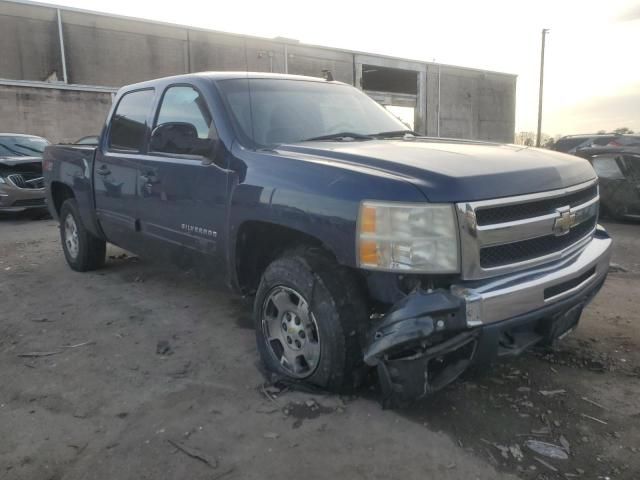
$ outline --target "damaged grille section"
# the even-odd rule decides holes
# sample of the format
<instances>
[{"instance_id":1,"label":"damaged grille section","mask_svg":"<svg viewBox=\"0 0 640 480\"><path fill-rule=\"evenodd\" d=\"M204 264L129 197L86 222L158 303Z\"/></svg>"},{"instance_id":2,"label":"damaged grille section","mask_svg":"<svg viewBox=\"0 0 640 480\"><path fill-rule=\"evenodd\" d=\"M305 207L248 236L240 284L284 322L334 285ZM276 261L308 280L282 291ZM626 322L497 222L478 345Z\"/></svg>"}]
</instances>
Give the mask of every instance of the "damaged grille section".
<instances>
[{"instance_id":1,"label":"damaged grille section","mask_svg":"<svg viewBox=\"0 0 640 480\"><path fill-rule=\"evenodd\" d=\"M7 177L11 182L12 184L18 188L27 189L39 189L44 188L44 180L42 174L38 173L26 172L24 173L17 173L11 174Z\"/></svg>"}]
</instances>

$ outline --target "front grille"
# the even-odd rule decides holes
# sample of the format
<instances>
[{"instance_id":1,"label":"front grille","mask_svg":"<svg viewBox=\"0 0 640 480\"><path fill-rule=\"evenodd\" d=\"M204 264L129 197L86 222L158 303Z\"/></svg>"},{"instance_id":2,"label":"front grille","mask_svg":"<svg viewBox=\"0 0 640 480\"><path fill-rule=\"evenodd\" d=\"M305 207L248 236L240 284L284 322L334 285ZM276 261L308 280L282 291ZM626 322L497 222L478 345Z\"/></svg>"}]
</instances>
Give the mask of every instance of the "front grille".
<instances>
[{"instance_id":1,"label":"front grille","mask_svg":"<svg viewBox=\"0 0 640 480\"><path fill-rule=\"evenodd\" d=\"M562 236L549 235L511 243L481 248L480 253L480 263L482 268L489 268L521 262L538 258L561 251L582 239L592 232L596 225L597 218L594 216L572 228L569 233Z\"/></svg>"},{"instance_id":2,"label":"front grille","mask_svg":"<svg viewBox=\"0 0 640 480\"><path fill-rule=\"evenodd\" d=\"M524 219L554 213L556 209L564 206L569 206L574 207L582 204L594 198L597 194L597 185L593 185L585 189L562 196L509 205L504 205L492 207L485 207L479 208L476 212L476 218L477 224L481 226L485 225L502 223Z\"/></svg>"},{"instance_id":3,"label":"front grille","mask_svg":"<svg viewBox=\"0 0 640 480\"><path fill-rule=\"evenodd\" d=\"M17 200L13 202L12 206L17 207L29 207L44 206L46 205L44 197L40 199L29 199Z\"/></svg>"},{"instance_id":4,"label":"front grille","mask_svg":"<svg viewBox=\"0 0 640 480\"><path fill-rule=\"evenodd\" d=\"M18 174L12 174L7 177L16 187L24 189L39 189L44 188L44 180L42 174L38 173L22 173Z\"/></svg>"}]
</instances>

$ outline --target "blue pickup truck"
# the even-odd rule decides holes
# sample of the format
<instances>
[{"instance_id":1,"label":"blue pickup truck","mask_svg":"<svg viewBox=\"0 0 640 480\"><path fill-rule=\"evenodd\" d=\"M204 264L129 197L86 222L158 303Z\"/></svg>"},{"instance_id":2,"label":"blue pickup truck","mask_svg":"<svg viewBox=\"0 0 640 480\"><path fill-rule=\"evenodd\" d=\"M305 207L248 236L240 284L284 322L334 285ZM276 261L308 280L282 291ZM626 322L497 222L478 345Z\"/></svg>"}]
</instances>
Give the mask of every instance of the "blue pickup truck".
<instances>
[{"instance_id":1,"label":"blue pickup truck","mask_svg":"<svg viewBox=\"0 0 640 480\"><path fill-rule=\"evenodd\" d=\"M275 74L218 72L183 75L126 86L118 92L97 146L57 145L46 148L43 164L48 204L54 218L59 219L62 248L70 268L81 272L103 266L106 241L145 257L203 270L213 282L253 298L257 349L267 369L281 378L334 390L351 387L372 370L376 373L386 405L398 405L442 388L471 366L485 365L500 357L513 356L536 344L549 344L575 327L584 307L601 288L608 271L612 240L597 222L599 195L596 175L587 160L555 152L495 143L421 137L355 87L325 79Z\"/></svg>"}]
</instances>

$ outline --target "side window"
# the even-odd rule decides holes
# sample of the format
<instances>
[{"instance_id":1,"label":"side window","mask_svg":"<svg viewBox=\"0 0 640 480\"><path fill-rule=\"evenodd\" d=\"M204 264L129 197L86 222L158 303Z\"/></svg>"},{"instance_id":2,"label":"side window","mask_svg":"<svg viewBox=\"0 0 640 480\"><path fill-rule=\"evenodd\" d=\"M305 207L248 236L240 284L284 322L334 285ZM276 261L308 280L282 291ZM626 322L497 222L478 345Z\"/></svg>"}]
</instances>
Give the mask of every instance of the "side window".
<instances>
[{"instance_id":1,"label":"side window","mask_svg":"<svg viewBox=\"0 0 640 480\"><path fill-rule=\"evenodd\" d=\"M178 86L167 89L162 101L156 122L156 126L168 123L187 123L193 125L197 132L198 138L203 139L208 137L210 127L212 122L212 118L205 101L198 91L191 87L185 86Z\"/></svg>"},{"instance_id":2,"label":"side window","mask_svg":"<svg viewBox=\"0 0 640 480\"><path fill-rule=\"evenodd\" d=\"M151 108L154 97L154 90L142 90L125 94L120 101L111 120L109 147L115 149L124 150L128 150L137 152L141 151L144 143L147 124L147 117Z\"/></svg>"},{"instance_id":3,"label":"side window","mask_svg":"<svg viewBox=\"0 0 640 480\"><path fill-rule=\"evenodd\" d=\"M213 121L205 100L199 92L190 86L174 86L167 89L160 105L150 145L151 151L173 154L185 154L206 155L210 150L209 130Z\"/></svg>"}]
</instances>

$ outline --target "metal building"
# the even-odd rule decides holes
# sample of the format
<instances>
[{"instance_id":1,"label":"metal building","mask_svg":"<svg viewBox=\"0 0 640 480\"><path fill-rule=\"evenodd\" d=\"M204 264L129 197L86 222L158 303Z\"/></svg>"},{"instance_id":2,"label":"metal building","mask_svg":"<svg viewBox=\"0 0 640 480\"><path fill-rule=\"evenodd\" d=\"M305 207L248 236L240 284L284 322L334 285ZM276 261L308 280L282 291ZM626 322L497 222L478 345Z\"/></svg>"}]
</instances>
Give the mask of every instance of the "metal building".
<instances>
[{"instance_id":1,"label":"metal building","mask_svg":"<svg viewBox=\"0 0 640 480\"><path fill-rule=\"evenodd\" d=\"M40 134L54 141L66 141L99 133L114 92L122 85L159 77L197 71L221 70L260 71L321 76L323 70L331 71L335 79L358 86L382 104L410 114L414 128L421 134L512 142L515 128L515 75L304 44L285 38L270 39L233 34L16 0L0 0L0 131Z\"/></svg>"}]
</instances>

